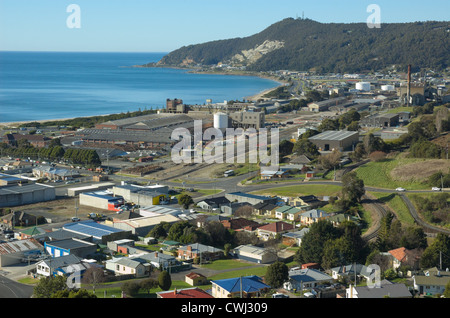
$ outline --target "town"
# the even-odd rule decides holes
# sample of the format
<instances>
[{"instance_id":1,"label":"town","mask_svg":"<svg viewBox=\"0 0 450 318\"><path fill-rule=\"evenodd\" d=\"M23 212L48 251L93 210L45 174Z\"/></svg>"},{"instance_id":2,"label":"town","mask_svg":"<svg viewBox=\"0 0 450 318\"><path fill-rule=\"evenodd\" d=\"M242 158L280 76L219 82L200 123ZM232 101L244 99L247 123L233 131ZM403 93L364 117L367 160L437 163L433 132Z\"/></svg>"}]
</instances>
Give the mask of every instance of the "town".
<instances>
[{"instance_id":1,"label":"town","mask_svg":"<svg viewBox=\"0 0 450 318\"><path fill-rule=\"evenodd\" d=\"M88 117L62 121L3 124L0 139L0 275L14 283L14 290L23 297L41 298L80 295L102 298L126 297L161 298L450 298L450 193L450 165L448 161L450 86L448 74L431 71L414 73L410 65L407 70L394 70L385 74L320 74L284 70L259 75L275 78L281 83L279 87L241 101L214 101L208 98L203 105L189 105L177 98L165 100L165 108L147 110L90 121ZM194 134L195 121L201 121L201 134L211 127L225 133L227 129L279 129L279 144L266 143L268 149L280 153L276 172L260 162L173 162L170 151L178 141L172 138L173 130L180 128ZM182 152L190 159L217 146L217 140L206 141L194 139ZM233 71L233 67L218 65L213 71ZM244 145L246 155L252 151L248 140ZM233 137L220 143L237 144Z\"/></svg>"}]
</instances>

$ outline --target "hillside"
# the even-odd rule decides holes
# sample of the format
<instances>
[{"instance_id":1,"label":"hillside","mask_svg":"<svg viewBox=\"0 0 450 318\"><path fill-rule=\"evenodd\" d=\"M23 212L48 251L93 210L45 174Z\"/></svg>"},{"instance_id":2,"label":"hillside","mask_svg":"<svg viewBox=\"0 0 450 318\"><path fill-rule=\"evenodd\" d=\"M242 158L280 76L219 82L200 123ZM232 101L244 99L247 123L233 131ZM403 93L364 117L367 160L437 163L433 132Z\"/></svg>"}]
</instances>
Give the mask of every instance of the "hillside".
<instances>
[{"instance_id":1,"label":"hillside","mask_svg":"<svg viewBox=\"0 0 450 318\"><path fill-rule=\"evenodd\" d=\"M156 64L160 66L181 66L229 64L235 66L246 66L248 70L259 71L265 71L285 69L303 71L314 69L319 72L358 72L378 70L395 65L403 68L412 63L414 68L431 68L437 70L441 70L449 67L450 27L450 22L426 22L382 24L380 29L369 29L365 23L354 23L350 24L338 23L326 24L307 19L296 19L288 18L272 25L261 32L249 37L214 41L195 45L185 46L170 53Z\"/></svg>"}]
</instances>

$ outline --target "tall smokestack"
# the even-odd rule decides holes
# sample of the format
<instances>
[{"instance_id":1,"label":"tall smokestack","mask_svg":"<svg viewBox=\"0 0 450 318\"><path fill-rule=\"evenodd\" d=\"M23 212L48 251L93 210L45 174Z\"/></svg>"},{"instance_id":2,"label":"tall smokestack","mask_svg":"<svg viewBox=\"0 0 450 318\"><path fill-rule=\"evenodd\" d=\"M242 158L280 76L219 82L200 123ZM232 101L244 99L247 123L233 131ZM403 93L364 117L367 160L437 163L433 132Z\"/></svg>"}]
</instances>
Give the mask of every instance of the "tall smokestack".
<instances>
[{"instance_id":1,"label":"tall smokestack","mask_svg":"<svg viewBox=\"0 0 450 318\"><path fill-rule=\"evenodd\" d=\"M407 106L410 106L410 102L411 86L411 65L408 65L408 69L407 84Z\"/></svg>"}]
</instances>

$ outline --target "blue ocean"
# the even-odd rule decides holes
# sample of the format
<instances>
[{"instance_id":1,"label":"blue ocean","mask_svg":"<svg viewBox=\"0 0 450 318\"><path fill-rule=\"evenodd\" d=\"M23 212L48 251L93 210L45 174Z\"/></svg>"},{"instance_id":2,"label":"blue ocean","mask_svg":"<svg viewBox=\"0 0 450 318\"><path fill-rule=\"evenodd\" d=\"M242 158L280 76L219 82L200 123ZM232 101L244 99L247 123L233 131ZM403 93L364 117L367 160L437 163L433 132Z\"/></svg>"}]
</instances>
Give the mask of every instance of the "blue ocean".
<instances>
[{"instance_id":1,"label":"blue ocean","mask_svg":"<svg viewBox=\"0 0 450 318\"><path fill-rule=\"evenodd\" d=\"M245 97L256 94L264 90L278 86L277 82L256 77L200 74L194 74L184 70L165 68L135 68L130 66L159 61L166 53L100 53L60 52L4 52L0 53L0 122L28 121L91 116L149 109L164 108L166 99L182 99L185 104L204 104L208 98L216 102L227 100L241 100Z\"/></svg>"}]
</instances>

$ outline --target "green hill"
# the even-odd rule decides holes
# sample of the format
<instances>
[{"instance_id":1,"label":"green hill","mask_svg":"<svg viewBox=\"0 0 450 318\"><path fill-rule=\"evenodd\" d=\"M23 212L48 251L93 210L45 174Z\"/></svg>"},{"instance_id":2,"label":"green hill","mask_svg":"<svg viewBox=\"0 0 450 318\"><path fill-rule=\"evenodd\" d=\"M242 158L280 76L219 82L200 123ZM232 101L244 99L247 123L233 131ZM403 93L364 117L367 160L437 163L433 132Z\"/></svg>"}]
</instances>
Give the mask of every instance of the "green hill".
<instances>
[{"instance_id":1,"label":"green hill","mask_svg":"<svg viewBox=\"0 0 450 318\"><path fill-rule=\"evenodd\" d=\"M236 66L245 66L248 70L257 71L265 71L285 69L303 71L314 69L319 72L359 72L379 70L396 65L404 70L408 64L413 65L413 70L420 68L430 68L436 70L442 70L449 67L450 27L450 22L438 22L390 23L382 24L380 28L370 28L364 23L321 23L307 19L296 19L288 18L272 25L259 33L249 37L214 41L195 45L185 46L170 53L157 63L160 66L179 66L230 64Z\"/></svg>"}]
</instances>

